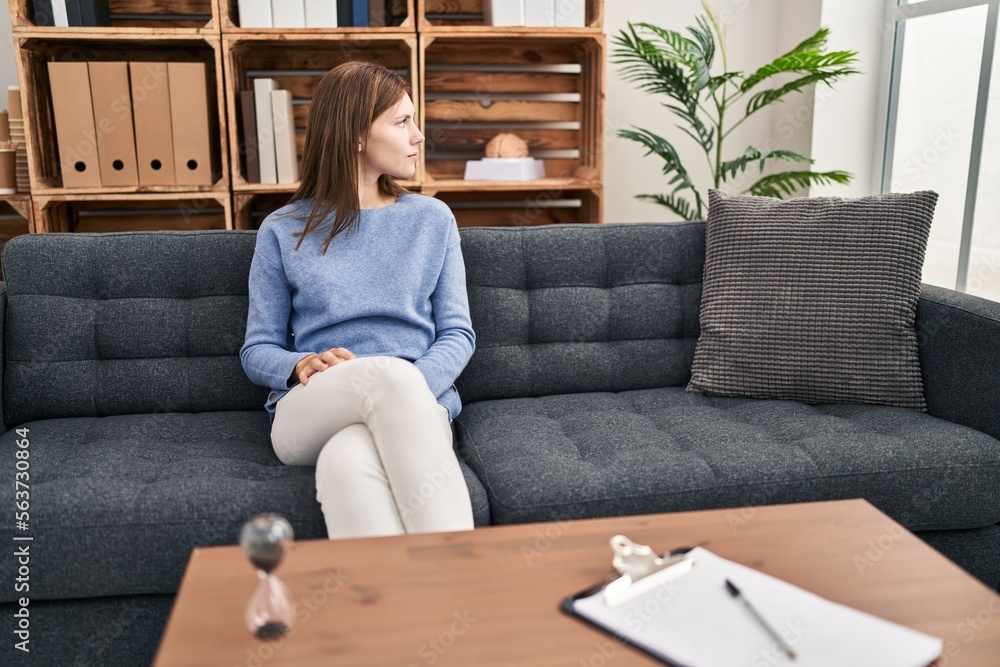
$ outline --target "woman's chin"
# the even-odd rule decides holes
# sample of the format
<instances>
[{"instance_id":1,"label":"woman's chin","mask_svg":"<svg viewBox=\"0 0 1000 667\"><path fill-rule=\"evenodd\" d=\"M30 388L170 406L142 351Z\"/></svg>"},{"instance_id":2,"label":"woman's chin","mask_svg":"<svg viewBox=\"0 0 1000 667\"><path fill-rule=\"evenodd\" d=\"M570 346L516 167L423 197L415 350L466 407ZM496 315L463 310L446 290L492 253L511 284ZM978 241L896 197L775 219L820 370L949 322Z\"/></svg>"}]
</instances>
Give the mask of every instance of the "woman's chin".
<instances>
[{"instance_id":1,"label":"woman's chin","mask_svg":"<svg viewBox=\"0 0 1000 667\"><path fill-rule=\"evenodd\" d=\"M416 163L408 169L401 169L396 172L388 174L398 180L408 180L413 179L416 173Z\"/></svg>"}]
</instances>

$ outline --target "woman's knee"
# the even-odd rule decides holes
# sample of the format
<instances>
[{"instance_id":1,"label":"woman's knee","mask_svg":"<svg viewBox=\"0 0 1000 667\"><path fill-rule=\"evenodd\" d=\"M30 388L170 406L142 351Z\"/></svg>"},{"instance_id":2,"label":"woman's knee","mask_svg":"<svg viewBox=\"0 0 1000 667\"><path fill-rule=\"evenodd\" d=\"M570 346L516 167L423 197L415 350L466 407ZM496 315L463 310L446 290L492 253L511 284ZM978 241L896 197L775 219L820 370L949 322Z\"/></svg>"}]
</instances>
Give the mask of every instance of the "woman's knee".
<instances>
[{"instance_id":1,"label":"woman's knee","mask_svg":"<svg viewBox=\"0 0 1000 667\"><path fill-rule=\"evenodd\" d=\"M410 361L396 357L375 357L373 381L379 382L383 387L400 389L407 392L411 391L418 386L426 387L426 381L421 371Z\"/></svg>"},{"instance_id":2,"label":"woman's knee","mask_svg":"<svg viewBox=\"0 0 1000 667\"><path fill-rule=\"evenodd\" d=\"M382 468L371 433L366 425L361 423L351 425L341 430L326 443L320 452L316 463L317 471L317 480L347 482L357 478L358 474L376 467Z\"/></svg>"},{"instance_id":3,"label":"woman's knee","mask_svg":"<svg viewBox=\"0 0 1000 667\"><path fill-rule=\"evenodd\" d=\"M309 466L315 464L317 455L315 449L307 446L296 437L277 439L272 431L272 447L275 454L282 464L288 466Z\"/></svg>"}]
</instances>

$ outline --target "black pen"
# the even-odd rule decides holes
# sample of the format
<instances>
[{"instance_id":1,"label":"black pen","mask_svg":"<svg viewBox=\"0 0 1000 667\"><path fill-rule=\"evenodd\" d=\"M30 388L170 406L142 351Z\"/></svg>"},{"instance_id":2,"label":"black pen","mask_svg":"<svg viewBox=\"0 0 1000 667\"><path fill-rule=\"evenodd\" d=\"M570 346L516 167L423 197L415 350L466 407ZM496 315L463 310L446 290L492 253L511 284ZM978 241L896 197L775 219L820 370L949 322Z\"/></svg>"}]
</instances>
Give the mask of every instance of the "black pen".
<instances>
[{"instance_id":1,"label":"black pen","mask_svg":"<svg viewBox=\"0 0 1000 667\"><path fill-rule=\"evenodd\" d=\"M739 598L758 622L781 647L790 659L795 660L797 656L792 649L782 638L766 621L749 602L737 587L728 579L725 579L725 583L728 590L733 597Z\"/></svg>"}]
</instances>

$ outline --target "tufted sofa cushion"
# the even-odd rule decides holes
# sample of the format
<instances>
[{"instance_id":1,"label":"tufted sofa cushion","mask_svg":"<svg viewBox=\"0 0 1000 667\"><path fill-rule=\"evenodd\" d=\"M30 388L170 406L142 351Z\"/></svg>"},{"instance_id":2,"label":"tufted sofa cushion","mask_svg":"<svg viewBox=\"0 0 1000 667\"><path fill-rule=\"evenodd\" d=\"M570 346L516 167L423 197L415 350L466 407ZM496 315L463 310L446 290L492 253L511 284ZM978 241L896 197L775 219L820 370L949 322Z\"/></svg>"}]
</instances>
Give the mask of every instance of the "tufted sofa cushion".
<instances>
[{"instance_id":1,"label":"tufted sofa cushion","mask_svg":"<svg viewBox=\"0 0 1000 667\"><path fill-rule=\"evenodd\" d=\"M277 512L292 522L297 540L325 538L327 533L315 487L314 466L284 466L275 455L268 440L269 420L263 409L193 414L160 412L154 414L44 420L27 424L31 446L31 572L45 574L31 579L31 600L176 592L193 547L237 543L243 522L258 512ZM459 461L471 495L476 526L489 524L489 511L482 487L463 461ZM0 603L15 598L12 568L0 568ZM14 429L0 437L0 450L13 451ZM0 524L5 534L14 534L13 511ZM13 484L0 496L9 508L13 505Z\"/></svg>"},{"instance_id":2,"label":"tufted sofa cushion","mask_svg":"<svg viewBox=\"0 0 1000 667\"><path fill-rule=\"evenodd\" d=\"M457 419L461 453L485 486L494 523L517 523L864 497L911 530L979 528L1000 522L1000 442L988 435L911 409L868 405L807 405L790 401L713 397L687 392L682 387L484 401L468 405Z\"/></svg>"},{"instance_id":3,"label":"tufted sofa cushion","mask_svg":"<svg viewBox=\"0 0 1000 667\"><path fill-rule=\"evenodd\" d=\"M465 260L472 322L477 334L476 353L456 383L463 402L577 392L614 391L681 385L687 383L697 337L705 238L704 223L606 223L602 225L565 224L538 228L481 228L463 234L462 247Z\"/></svg>"},{"instance_id":4,"label":"tufted sofa cushion","mask_svg":"<svg viewBox=\"0 0 1000 667\"><path fill-rule=\"evenodd\" d=\"M83 234L35 234L13 238L4 246L2 261L8 289L4 420L8 425L54 417L92 417L172 411L261 410L268 391L249 382L237 356L245 335L249 267L255 244L254 231L220 231Z\"/></svg>"}]
</instances>

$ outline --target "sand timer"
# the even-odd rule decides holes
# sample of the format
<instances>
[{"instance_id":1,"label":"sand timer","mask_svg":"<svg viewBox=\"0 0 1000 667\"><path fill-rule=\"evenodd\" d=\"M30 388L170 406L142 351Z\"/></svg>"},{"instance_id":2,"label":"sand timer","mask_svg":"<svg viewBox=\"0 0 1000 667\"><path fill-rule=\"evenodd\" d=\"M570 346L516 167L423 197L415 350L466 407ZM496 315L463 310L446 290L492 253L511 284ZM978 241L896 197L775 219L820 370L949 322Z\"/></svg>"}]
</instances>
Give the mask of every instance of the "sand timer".
<instances>
[{"instance_id":1,"label":"sand timer","mask_svg":"<svg viewBox=\"0 0 1000 667\"><path fill-rule=\"evenodd\" d=\"M291 626L294 615L294 606L289 589L272 573L284 555L286 547L293 539L293 531L288 521L277 514L269 513L255 516L245 523L241 532L240 545L258 571L259 580L246 606L245 619L248 629L260 639L272 639L282 636Z\"/></svg>"}]
</instances>

